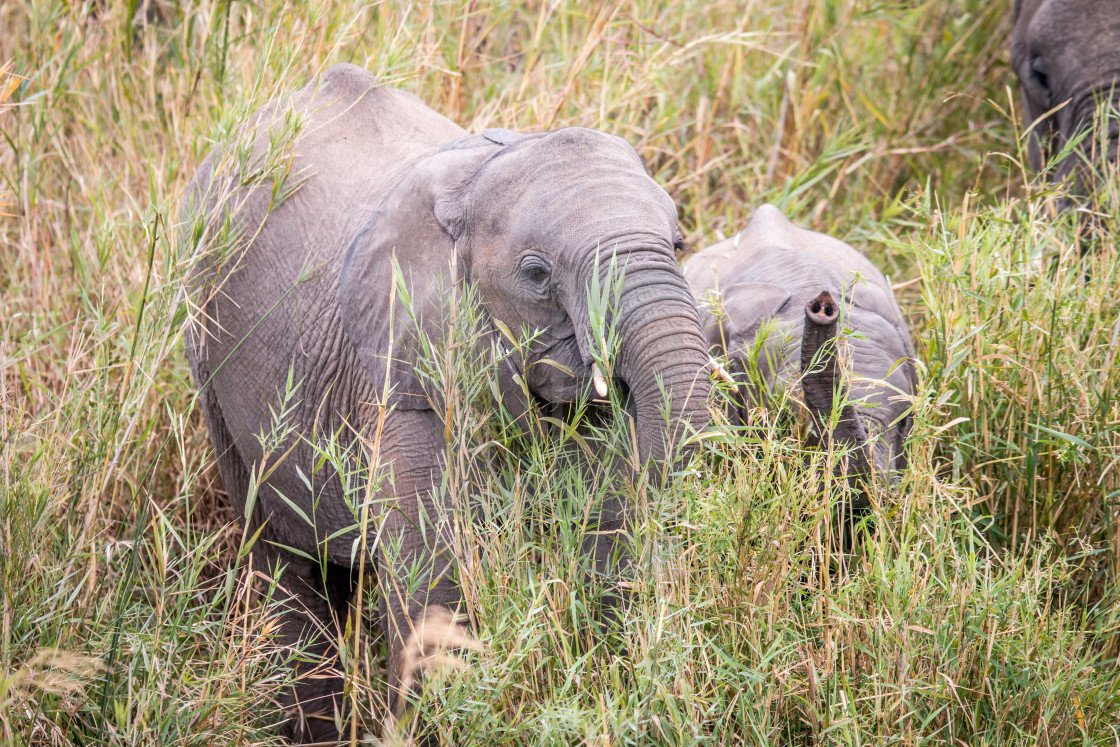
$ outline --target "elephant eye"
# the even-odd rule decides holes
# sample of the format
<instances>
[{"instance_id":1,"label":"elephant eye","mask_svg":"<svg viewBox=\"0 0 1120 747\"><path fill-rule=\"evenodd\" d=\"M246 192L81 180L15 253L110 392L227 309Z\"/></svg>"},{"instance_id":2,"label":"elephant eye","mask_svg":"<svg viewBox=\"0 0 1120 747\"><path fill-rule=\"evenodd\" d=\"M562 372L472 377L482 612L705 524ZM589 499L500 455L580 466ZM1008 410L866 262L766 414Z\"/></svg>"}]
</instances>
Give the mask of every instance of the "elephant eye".
<instances>
[{"instance_id":1,"label":"elephant eye","mask_svg":"<svg viewBox=\"0 0 1120 747\"><path fill-rule=\"evenodd\" d=\"M533 285L538 287L542 286L549 280L550 274L550 269L547 263L538 257L532 256L528 256L522 259L520 269L522 276Z\"/></svg>"},{"instance_id":2,"label":"elephant eye","mask_svg":"<svg viewBox=\"0 0 1120 747\"><path fill-rule=\"evenodd\" d=\"M1036 55L1031 58L1030 67L1030 74L1035 83L1045 90L1049 91L1049 86L1048 69L1044 59L1040 56Z\"/></svg>"}]
</instances>

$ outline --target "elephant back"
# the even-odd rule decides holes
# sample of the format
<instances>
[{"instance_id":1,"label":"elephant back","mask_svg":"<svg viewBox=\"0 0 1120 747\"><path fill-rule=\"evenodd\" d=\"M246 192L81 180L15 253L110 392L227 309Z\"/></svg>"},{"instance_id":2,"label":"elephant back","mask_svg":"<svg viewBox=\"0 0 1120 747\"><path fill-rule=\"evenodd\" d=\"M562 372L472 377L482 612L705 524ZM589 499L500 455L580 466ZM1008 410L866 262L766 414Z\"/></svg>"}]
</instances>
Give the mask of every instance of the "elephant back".
<instances>
[{"instance_id":1,"label":"elephant back","mask_svg":"<svg viewBox=\"0 0 1120 747\"><path fill-rule=\"evenodd\" d=\"M194 232L189 247L197 253L196 285L225 278L234 263L267 263L271 270L302 263L310 255L319 260L337 260L396 179L419 158L465 132L407 92L380 85L369 72L349 64L335 66L294 93L270 101L258 110L234 138L218 146L202 164L188 191L188 228ZM275 280L287 283L287 274Z\"/></svg>"}]
</instances>

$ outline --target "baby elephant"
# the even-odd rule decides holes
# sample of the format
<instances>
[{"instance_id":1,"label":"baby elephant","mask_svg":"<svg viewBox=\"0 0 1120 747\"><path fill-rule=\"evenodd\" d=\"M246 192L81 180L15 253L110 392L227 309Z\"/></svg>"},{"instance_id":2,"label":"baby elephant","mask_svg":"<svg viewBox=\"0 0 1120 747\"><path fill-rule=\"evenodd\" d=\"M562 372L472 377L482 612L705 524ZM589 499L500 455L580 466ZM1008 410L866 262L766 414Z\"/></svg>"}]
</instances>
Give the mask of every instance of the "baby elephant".
<instances>
[{"instance_id":1,"label":"baby elephant","mask_svg":"<svg viewBox=\"0 0 1120 747\"><path fill-rule=\"evenodd\" d=\"M777 388L800 380L818 444L825 445L832 439L852 448L847 467L848 475L889 474L905 466L904 444L911 426L910 397L917 387L912 344L906 324L884 276L865 256L841 241L794 225L773 205L759 207L742 233L698 252L684 263L685 275L703 308L706 339L714 352L729 355L733 377L746 404L758 403ZM746 408L733 414L736 420L746 420ZM849 368L850 391L840 372ZM841 408L830 431L835 402Z\"/></svg>"}]
</instances>

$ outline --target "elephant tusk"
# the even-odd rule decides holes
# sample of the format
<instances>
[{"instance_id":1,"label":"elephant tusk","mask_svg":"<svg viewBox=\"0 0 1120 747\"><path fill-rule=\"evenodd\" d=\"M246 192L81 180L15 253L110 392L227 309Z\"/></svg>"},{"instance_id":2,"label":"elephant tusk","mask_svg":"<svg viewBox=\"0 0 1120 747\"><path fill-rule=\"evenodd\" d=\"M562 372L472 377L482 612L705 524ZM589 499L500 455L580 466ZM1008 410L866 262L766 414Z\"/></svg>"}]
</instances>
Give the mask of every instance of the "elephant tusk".
<instances>
[{"instance_id":1,"label":"elephant tusk","mask_svg":"<svg viewBox=\"0 0 1120 747\"><path fill-rule=\"evenodd\" d=\"M710 364L712 367L712 372L715 377L728 384L733 391L737 391L738 387L734 379L716 359L710 357Z\"/></svg>"},{"instance_id":2,"label":"elephant tusk","mask_svg":"<svg viewBox=\"0 0 1120 747\"><path fill-rule=\"evenodd\" d=\"M595 390L597 394L600 398L607 398L609 393L608 385L602 371L597 363L592 363L592 377Z\"/></svg>"}]
</instances>

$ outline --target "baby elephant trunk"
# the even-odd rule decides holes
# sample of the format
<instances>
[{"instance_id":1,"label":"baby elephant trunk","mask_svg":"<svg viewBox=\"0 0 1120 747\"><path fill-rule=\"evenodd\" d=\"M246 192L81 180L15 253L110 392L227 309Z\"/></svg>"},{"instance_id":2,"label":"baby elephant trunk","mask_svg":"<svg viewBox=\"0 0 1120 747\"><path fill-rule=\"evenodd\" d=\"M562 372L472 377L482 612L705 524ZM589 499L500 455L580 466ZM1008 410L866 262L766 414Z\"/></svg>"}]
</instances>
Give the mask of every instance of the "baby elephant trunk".
<instances>
[{"instance_id":1,"label":"baby elephant trunk","mask_svg":"<svg viewBox=\"0 0 1120 747\"><path fill-rule=\"evenodd\" d=\"M806 315L801 352L802 385L806 402L813 424L814 433L818 445L827 448L835 439L840 445L852 448L845 464L840 465L841 470L846 469L848 476L865 475L869 472L867 449L867 432L852 406L846 402L846 393L842 389L837 362L837 326L839 315L839 305L828 291L823 291L806 305ZM838 396L841 406L835 428L830 428Z\"/></svg>"}]
</instances>

